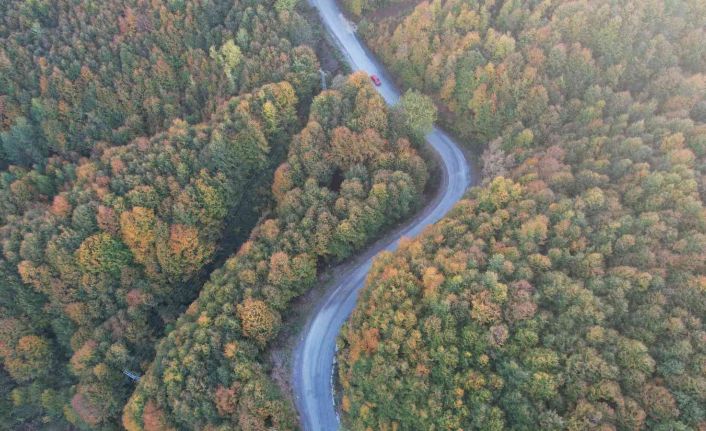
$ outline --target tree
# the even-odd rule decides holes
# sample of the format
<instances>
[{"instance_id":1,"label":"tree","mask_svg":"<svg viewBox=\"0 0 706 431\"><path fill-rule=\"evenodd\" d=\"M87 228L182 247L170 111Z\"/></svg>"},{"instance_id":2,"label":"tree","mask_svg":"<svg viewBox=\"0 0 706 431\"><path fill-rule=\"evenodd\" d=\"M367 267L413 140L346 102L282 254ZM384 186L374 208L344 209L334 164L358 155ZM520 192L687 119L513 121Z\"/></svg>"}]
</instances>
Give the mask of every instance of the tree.
<instances>
[{"instance_id":1,"label":"tree","mask_svg":"<svg viewBox=\"0 0 706 431\"><path fill-rule=\"evenodd\" d=\"M130 249L136 261L144 265L148 265L154 262L156 252L155 247L157 243L164 241L164 238L159 236L164 234L164 229L163 225L156 217L153 210L137 206L129 211L123 212L120 216L120 227L123 240Z\"/></svg>"},{"instance_id":2,"label":"tree","mask_svg":"<svg viewBox=\"0 0 706 431\"><path fill-rule=\"evenodd\" d=\"M251 299L247 299L237 306L237 312L240 319L244 335L248 336L256 341L261 345L266 344L276 333L279 328L281 319L278 313L270 308L264 301Z\"/></svg>"},{"instance_id":3,"label":"tree","mask_svg":"<svg viewBox=\"0 0 706 431\"><path fill-rule=\"evenodd\" d=\"M298 0L277 0L275 3L275 9L279 12L287 11L291 11L296 7Z\"/></svg>"},{"instance_id":4,"label":"tree","mask_svg":"<svg viewBox=\"0 0 706 431\"><path fill-rule=\"evenodd\" d=\"M214 46L210 48L210 57L221 65L223 72L231 84L233 89L235 85L235 73L242 60L243 56L240 47L236 45L233 39L228 39L217 51Z\"/></svg>"},{"instance_id":5,"label":"tree","mask_svg":"<svg viewBox=\"0 0 706 431\"><path fill-rule=\"evenodd\" d=\"M214 251L213 244L203 242L199 236L199 230L193 227L176 224L170 227L169 232L169 239L162 240L157 243L156 250L156 255L162 269L168 276L175 280L186 281L191 277L208 262Z\"/></svg>"},{"instance_id":6,"label":"tree","mask_svg":"<svg viewBox=\"0 0 706 431\"><path fill-rule=\"evenodd\" d=\"M404 132L415 138L417 142L421 142L426 134L432 130L433 125L437 118L437 109L431 98L415 90L408 90L400 99L394 110L394 117Z\"/></svg>"},{"instance_id":7,"label":"tree","mask_svg":"<svg viewBox=\"0 0 706 431\"><path fill-rule=\"evenodd\" d=\"M5 359L5 366L7 370L13 378L20 382L24 382L34 379L48 376L52 370L52 355L50 347L47 341L41 337L34 335L27 335L18 339L16 345L13 350Z\"/></svg>"},{"instance_id":8,"label":"tree","mask_svg":"<svg viewBox=\"0 0 706 431\"><path fill-rule=\"evenodd\" d=\"M21 116L16 118L12 127L8 130L0 133L0 140L6 159L11 162L23 166L30 166L36 163L42 163L48 154L48 148L44 139L36 132L36 128L24 117Z\"/></svg>"},{"instance_id":9,"label":"tree","mask_svg":"<svg viewBox=\"0 0 706 431\"><path fill-rule=\"evenodd\" d=\"M121 270L129 265L132 259L132 255L130 251L121 241L117 240L107 233L100 233L88 237L81 245L76 253L77 260L85 272L90 273L99 274L106 273L114 276L119 274Z\"/></svg>"}]
</instances>

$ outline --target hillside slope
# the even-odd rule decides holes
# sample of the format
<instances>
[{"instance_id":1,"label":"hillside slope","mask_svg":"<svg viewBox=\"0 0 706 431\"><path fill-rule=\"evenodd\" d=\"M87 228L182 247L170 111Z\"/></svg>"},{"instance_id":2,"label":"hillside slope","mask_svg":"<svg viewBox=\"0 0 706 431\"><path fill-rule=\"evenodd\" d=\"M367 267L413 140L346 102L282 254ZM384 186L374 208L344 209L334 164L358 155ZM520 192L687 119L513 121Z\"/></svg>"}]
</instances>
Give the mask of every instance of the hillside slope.
<instances>
[{"instance_id":1,"label":"hillside slope","mask_svg":"<svg viewBox=\"0 0 706 431\"><path fill-rule=\"evenodd\" d=\"M420 237L406 242L399 252L379 257L340 343L340 379L343 386L344 423L353 430L376 429L703 429L706 425L706 342L706 213L704 209L706 156L706 53L696 41L703 38L706 10L701 2L475 2L440 1L421 4L406 17L361 23L361 29L403 83L432 93L449 110L445 120L474 146L483 138L491 141L483 156L485 185L472 190L450 215Z\"/></svg>"}]
</instances>

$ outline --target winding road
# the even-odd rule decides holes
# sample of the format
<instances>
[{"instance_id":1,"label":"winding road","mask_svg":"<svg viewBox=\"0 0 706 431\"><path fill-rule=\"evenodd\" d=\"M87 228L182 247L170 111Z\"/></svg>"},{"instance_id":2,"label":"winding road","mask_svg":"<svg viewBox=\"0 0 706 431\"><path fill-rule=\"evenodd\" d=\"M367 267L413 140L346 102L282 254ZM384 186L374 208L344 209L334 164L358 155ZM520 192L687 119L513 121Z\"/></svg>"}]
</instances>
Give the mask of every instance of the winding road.
<instances>
[{"instance_id":1,"label":"winding road","mask_svg":"<svg viewBox=\"0 0 706 431\"><path fill-rule=\"evenodd\" d=\"M336 342L339 331L355 306L358 292L363 286L374 257L383 250L394 250L402 236L416 236L427 226L434 223L444 216L462 196L471 182L471 173L467 162L458 144L436 127L427 136L428 142L438 154L443 174L436 196L420 213L405 225L379 240L334 277L302 332L300 340L294 352L292 378L295 400L304 431L336 431L340 425L333 395L333 370ZM347 21L334 0L309 0L310 4L317 8L325 26L345 56L353 70L362 70L380 77L382 84L377 88L388 104L395 104L400 96L388 74L358 39L352 24Z\"/></svg>"}]
</instances>

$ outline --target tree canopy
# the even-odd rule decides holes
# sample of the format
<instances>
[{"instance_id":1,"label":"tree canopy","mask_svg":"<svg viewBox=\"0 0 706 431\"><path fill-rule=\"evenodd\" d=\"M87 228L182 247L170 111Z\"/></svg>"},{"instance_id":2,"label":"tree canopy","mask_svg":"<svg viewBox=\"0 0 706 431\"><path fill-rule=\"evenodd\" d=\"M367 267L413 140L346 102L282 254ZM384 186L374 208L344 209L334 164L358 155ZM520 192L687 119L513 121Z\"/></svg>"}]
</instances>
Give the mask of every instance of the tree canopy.
<instances>
[{"instance_id":1,"label":"tree canopy","mask_svg":"<svg viewBox=\"0 0 706 431\"><path fill-rule=\"evenodd\" d=\"M432 95L442 104L442 120L475 147L483 146L483 184L471 190L449 215L417 238L403 241L398 252L380 255L339 342L339 375L343 390L344 423L348 429L581 430L700 430L706 426L705 333L706 300L705 119L701 114L706 92L706 54L694 41L704 37L706 10L701 1L469 2L449 1L424 2L394 18L371 14L359 27L403 84Z\"/></svg>"},{"instance_id":2,"label":"tree canopy","mask_svg":"<svg viewBox=\"0 0 706 431\"><path fill-rule=\"evenodd\" d=\"M87 155L98 140L121 146L138 136L148 136L167 129L176 118L193 124L206 120L221 102L235 95L246 93L264 84L286 80L293 84L301 102L308 103L318 82L316 71L305 66L316 62L315 54L306 44L315 42L303 18L289 8L286 14L272 11L274 1L264 2L250 0L236 1L186 2L180 1L161 3L131 0L88 2L6 0L0 8L0 134L5 162L27 166L43 163L48 153L66 156Z\"/></svg>"},{"instance_id":3,"label":"tree canopy","mask_svg":"<svg viewBox=\"0 0 706 431\"><path fill-rule=\"evenodd\" d=\"M395 106L393 114L397 116L402 125L408 132L413 137L418 141L422 142L425 135L431 131L437 118L437 109L431 98L415 90L408 90L402 96L399 101Z\"/></svg>"},{"instance_id":4,"label":"tree canopy","mask_svg":"<svg viewBox=\"0 0 706 431\"><path fill-rule=\"evenodd\" d=\"M155 359L125 408L122 424L129 430L149 430L156 419L166 429L297 429L297 421L292 407L268 375L267 348L277 334L292 299L306 291L316 282L319 269L348 257L387 227L409 215L419 205L427 177L426 166L402 131L396 128L382 99L375 91L365 73L359 72L316 96L311 107L308 124L291 142L287 159L276 171L272 188L277 202L272 214L260 222L238 252L213 273L197 298L158 347Z\"/></svg>"},{"instance_id":5,"label":"tree canopy","mask_svg":"<svg viewBox=\"0 0 706 431\"><path fill-rule=\"evenodd\" d=\"M267 190L275 165L285 150L296 123L296 95L290 83L265 85L254 93L235 98L224 104L208 123L192 126L177 120L169 130L150 139L139 138L126 146L109 147L76 165L74 178L55 196L51 205L36 206L21 216L12 216L0 230L4 258L3 315L12 319L25 319L34 336L50 335L50 348L65 379L76 381L79 398L75 398L76 426L85 423L97 428L114 422L131 389L121 374L124 368L138 372L152 357L155 345L165 325L172 324L184 303L193 298L200 273L214 258L224 237L237 241L245 237L259 216L259 208L267 202ZM34 377L31 384L59 390L66 382L47 375ZM21 343L4 357L6 369L17 369L15 358ZM266 106L275 106L274 125L270 131L264 117ZM221 168L221 157L229 157L228 169ZM21 384L28 379L15 378Z\"/></svg>"},{"instance_id":6,"label":"tree canopy","mask_svg":"<svg viewBox=\"0 0 706 431\"><path fill-rule=\"evenodd\" d=\"M9 0L0 2L0 244L0 364L0 429L119 429L122 410L135 385L123 372L143 375L154 358L156 345L195 297L207 277L243 241L274 200L271 189L275 168L286 158L293 135L299 132L319 83L317 59L312 47L318 40L303 17L294 9L273 11L274 1L153 2L136 0L74 2ZM149 405L154 427L159 419L155 405Z\"/></svg>"}]
</instances>

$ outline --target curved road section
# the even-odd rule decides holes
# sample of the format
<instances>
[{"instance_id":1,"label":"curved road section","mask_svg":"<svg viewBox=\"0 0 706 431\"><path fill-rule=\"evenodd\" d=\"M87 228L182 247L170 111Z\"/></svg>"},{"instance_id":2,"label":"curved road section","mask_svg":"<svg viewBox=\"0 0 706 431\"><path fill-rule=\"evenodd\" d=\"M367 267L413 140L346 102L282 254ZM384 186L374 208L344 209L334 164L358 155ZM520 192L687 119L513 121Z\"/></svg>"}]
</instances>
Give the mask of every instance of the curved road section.
<instances>
[{"instance_id":1,"label":"curved road section","mask_svg":"<svg viewBox=\"0 0 706 431\"><path fill-rule=\"evenodd\" d=\"M336 431L340 425L333 395L333 369L337 335L356 304L357 294L362 287L375 255L384 250L394 250L402 236L416 236L427 226L434 223L444 216L462 196L471 181L470 170L463 154L458 145L439 129L435 128L427 137L428 142L438 154L443 172L443 176L436 196L423 211L405 225L380 240L338 274L332 282L308 322L294 353L293 384L296 405L300 415L303 429L310 431ZM395 104L401 96L383 68L357 38L353 24L347 21L334 0L310 0L310 4L317 8L326 27L354 70L360 70L379 76L383 84L377 88L388 104Z\"/></svg>"}]
</instances>

